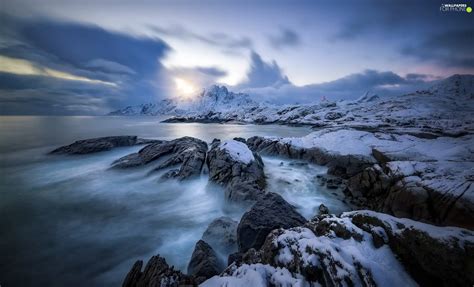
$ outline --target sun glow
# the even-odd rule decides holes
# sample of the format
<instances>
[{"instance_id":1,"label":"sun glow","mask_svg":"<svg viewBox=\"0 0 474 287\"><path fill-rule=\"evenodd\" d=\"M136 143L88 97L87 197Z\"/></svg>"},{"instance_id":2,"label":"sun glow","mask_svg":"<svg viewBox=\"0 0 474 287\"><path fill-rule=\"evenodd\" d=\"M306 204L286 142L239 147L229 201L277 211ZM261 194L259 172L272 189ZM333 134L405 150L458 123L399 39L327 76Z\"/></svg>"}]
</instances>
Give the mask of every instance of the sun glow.
<instances>
[{"instance_id":1,"label":"sun glow","mask_svg":"<svg viewBox=\"0 0 474 287\"><path fill-rule=\"evenodd\" d=\"M175 81L176 89L179 95L179 96L188 97L192 96L193 95L197 92L197 87L192 83L188 81L181 78L175 78L174 81Z\"/></svg>"}]
</instances>

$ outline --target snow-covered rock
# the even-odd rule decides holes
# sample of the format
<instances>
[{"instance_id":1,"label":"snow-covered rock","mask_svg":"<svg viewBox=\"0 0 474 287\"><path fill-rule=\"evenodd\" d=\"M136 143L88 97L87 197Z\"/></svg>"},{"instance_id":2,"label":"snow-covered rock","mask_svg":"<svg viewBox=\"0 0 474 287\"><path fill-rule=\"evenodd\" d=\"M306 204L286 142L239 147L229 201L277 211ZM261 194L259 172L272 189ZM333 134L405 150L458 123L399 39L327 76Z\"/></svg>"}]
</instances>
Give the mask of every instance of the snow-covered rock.
<instances>
[{"instance_id":1,"label":"snow-covered rock","mask_svg":"<svg viewBox=\"0 0 474 287\"><path fill-rule=\"evenodd\" d=\"M207 162L209 169L209 180L218 184L225 186L226 190L226 198L232 201L253 201L259 198L264 192L264 188L266 184L263 168L263 162L259 155L251 151L246 144L235 140L230 140L222 142L216 139L212 144L207 157Z\"/></svg>"},{"instance_id":2,"label":"snow-covered rock","mask_svg":"<svg viewBox=\"0 0 474 287\"><path fill-rule=\"evenodd\" d=\"M261 153L309 160L329 167L328 173L348 179L347 185L349 194L364 201L364 206L401 217L406 217L442 225L454 225L474 229L472 218L474 218L474 155L472 147L474 146L474 135L470 134L460 137L421 138L409 135L400 135L391 133L371 132L344 128L320 130L300 138L252 137L247 142L251 149Z\"/></svg>"},{"instance_id":3,"label":"snow-covered rock","mask_svg":"<svg viewBox=\"0 0 474 287\"><path fill-rule=\"evenodd\" d=\"M474 279L470 271L470 263L474 254L474 233L468 230L454 227L438 227L406 219L402 219L371 211L355 211L344 213L339 217L332 215L318 216L304 226L287 229L277 229L270 233L261 249L257 251L250 249L247 256L243 256L242 261L233 263L220 276L216 276L204 282L202 286L261 286L434 286L470 286Z\"/></svg>"}]
</instances>

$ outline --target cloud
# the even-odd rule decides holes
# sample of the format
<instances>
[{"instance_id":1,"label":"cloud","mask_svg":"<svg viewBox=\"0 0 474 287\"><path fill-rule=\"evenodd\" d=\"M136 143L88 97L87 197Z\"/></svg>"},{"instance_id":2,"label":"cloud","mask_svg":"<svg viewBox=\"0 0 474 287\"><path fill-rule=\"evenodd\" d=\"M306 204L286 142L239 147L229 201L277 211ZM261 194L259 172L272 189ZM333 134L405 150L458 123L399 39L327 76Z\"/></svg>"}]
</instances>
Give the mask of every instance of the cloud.
<instances>
[{"instance_id":1,"label":"cloud","mask_svg":"<svg viewBox=\"0 0 474 287\"><path fill-rule=\"evenodd\" d=\"M273 35L269 37L269 41L272 46L277 49L279 49L287 47L294 47L300 45L301 42L300 37L296 32L292 30L287 28L282 28L284 29L280 29L278 34L277 35Z\"/></svg>"},{"instance_id":2,"label":"cloud","mask_svg":"<svg viewBox=\"0 0 474 287\"><path fill-rule=\"evenodd\" d=\"M398 95L406 93L425 86L428 82L423 79L431 79L431 76L420 74L410 74L404 77L390 71L365 70L359 73L354 73L336 80L319 84L313 84L302 86L295 86L290 83L277 87L271 86L256 88L245 88L240 90L256 97L264 98L268 101L285 104L304 103L319 102L323 97L332 100L356 99L368 92L375 93L381 96Z\"/></svg>"},{"instance_id":3,"label":"cloud","mask_svg":"<svg viewBox=\"0 0 474 287\"><path fill-rule=\"evenodd\" d=\"M107 112L110 104L120 104L120 98L116 96L116 90L104 85L95 85L85 82L67 80L37 75L21 75L6 73L0 73L0 114L6 115L13 114L45 114L49 115L90 114L103 114Z\"/></svg>"},{"instance_id":4,"label":"cloud","mask_svg":"<svg viewBox=\"0 0 474 287\"><path fill-rule=\"evenodd\" d=\"M237 85L237 88L251 88L274 87L278 87L286 84L290 84L287 76L283 74L283 72L279 66L275 61L268 63L263 61L259 54L252 52L251 57L250 67L247 73L246 78L243 82Z\"/></svg>"},{"instance_id":5,"label":"cloud","mask_svg":"<svg viewBox=\"0 0 474 287\"><path fill-rule=\"evenodd\" d=\"M227 34L223 33L214 33L207 35L203 35L192 31L188 29L181 26L176 26L165 28L153 25L151 25L150 28L151 30L161 36L167 36L184 40L194 40L205 43L212 46L217 46L226 49L252 49L253 43L251 39L247 37L239 37L231 36Z\"/></svg>"},{"instance_id":6,"label":"cloud","mask_svg":"<svg viewBox=\"0 0 474 287\"><path fill-rule=\"evenodd\" d=\"M176 67L169 69L169 76L175 79L177 78L185 80L191 83L198 88L207 87L214 84L219 81L219 79L227 75L227 72L219 68L215 67Z\"/></svg>"},{"instance_id":7,"label":"cloud","mask_svg":"<svg viewBox=\"0 0 474 287\"><path fill-rule=\"evenodd\" d=\"M9 29L1 28L0 33L7 35L0 45L0 56L4 60L22 65L12 65L8 71L2 64L2 77L0 81L0 105L2 105L2 113L33 113L36 107L39 113L80 113L81 108L84 114L113 110L123 106L149 102L164 94L165 84L163 80L167 71L160 62L171 48L160 39L139 37L108 31L96 26L62 22L42 19L27 21L5 16ZM27 100L22 102L23 108L13 97L24 99L29 96L33 97L30 105ZM95 103L100 106L90 108L86 105ZM47 111L47 102L50 103L51 111ZM41 100L42 106L34 104ZM82 105L77 99L83 100ZM92 101L86 100L88 96Z\"/></svg>"},{"instance_id":8,"label":"cloud","mask_svg":"<svg viewBox=\"0 0 474 287\"><path fill-rule=\"evenodd\" d=\"M472 53L472 50L474 46L474 28L464 28L466 29L459 30L447 31L430 36L417 43L410 43L401 48L401 53L404 55L413 57L421 61L426 61L433 62L444 67L451 67L474 68L474 57Z\"/></svg>"}]
</instances>

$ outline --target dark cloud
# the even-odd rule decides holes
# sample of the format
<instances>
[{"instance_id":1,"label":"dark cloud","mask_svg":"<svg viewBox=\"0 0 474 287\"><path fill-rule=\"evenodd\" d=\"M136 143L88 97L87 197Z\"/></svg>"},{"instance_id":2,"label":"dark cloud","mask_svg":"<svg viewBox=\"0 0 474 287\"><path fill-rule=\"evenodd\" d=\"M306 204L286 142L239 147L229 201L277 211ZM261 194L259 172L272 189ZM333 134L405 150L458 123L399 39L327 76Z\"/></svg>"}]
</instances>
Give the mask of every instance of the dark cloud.
<instances>
[{"instance_id":1,"label":"dark cloud","mask_svg":"<svg viewBox=\"0 0 474 287\"><path fill-rule=\"evenodd\" d=\"M283 28L284 29L280 29L279 33L277 35L273 35L269 37L269 41L272 46L277 49L280 49L286 47L292 47L300 45L301 42L299 34L292 30L291 29Z\"/></svg>"},{"instance_id":2,"label":"dark cloud","mask_svg":"<svg viewBox=\"0 0 474 287\"><path fill-rule=\"evenodd\" d=\"M248 88L242 89L242 91L258 97L263 97L274 102L287 104L319 102L323 97L332 100L356 99L368 92L374 93L381 96L400 95L424 87L428 82L423 79L431 79L430 75L416 74L411 74L410 76L404 77L390 71L365 70L364 72L352 74L336 80L319 84L314 84L303 86L297 86L290 84L281 85L280 87L270 86L258 88Z\"/></svg>"},{"instance_id":3,"label":"dark cloud","mask_svg":"<svg viewBox=\"0 0 474 287\"><path fill-rule=\"evenodd\" d=\"M423 62L429 62L443 68L474 69L474 58L471 51L474 46L474 19L471 14L460 12L441 12L439 8L443 1L405 1L401 3L394 1L369 1L358 3L346 3L344 10L340 10L341 15L340 19L345 19L339 25L335 25L337 28L330 40L347 42L358 41L378 43L383 41L384 45L380 48L385 50L394 49L394 52L402 56L407 56Z\"/></svg>"},{"instance_id":4,"label":"dark cloud","mask_svg":"<svg viewBox=\"0 0 474 287\"><path fill-rule=\"evenodd\" d=\"M253 45L252 40L247 37L237 37L231 36L227 34L221 33L213 33L209 35L204 35L196 33L190 30L180 26L176 26L168 28L160 27L153 25L149 28L159 35L163 36L167 36L177 38L184 40L194 40L208 44L208 45L220 47L226 49L251 49Z\"/></svg>"},{"instance_id":5,"label":"dark cloud","mask_svg":"<svg viewBox=\"0 0 474 287\"><path fill-rule=\"evenodd\" d=\"M410 43L404 46L401 50L402 54L413 57L419 60L433 62L445 67L451 67L474 68L474 56L472 52L474 48L474 28L469 27L461 30L455 30L438 33L426 38L418 43Z\"/></svg>"},{"instance_id":6,"label":"dark cloud","mask_svg":"<svg viewBox=\"0 0 474 287\"><path fill-rule=\"evenodd\" d=\"M155 100L156 96L162 94L164 84L162 80L166 71L160 61L170 49L166 43L159 39L133 37L133 36L108 31L95 26L46 20L25 21L5 16L5 22L9 23L9 30L1 29L1 33L7 35L0 49L0 56L27 60L39 70L47 68L89 79L113 83L115 85L105 85L98 82L74 81L58 77L17 75L3 75L0 79L0 86L1 102L10 99L7 106L3 106L1 112L11 114L19 106L12 107L13 100L12 95L23 99L29 95L39 95L32 90L40 90L43 96L41 110L35 103L39 99L32 99L31 107L23 107L18 112L25 110L29 113L38 107L38 113L45 113L47 101L51 103L51 110L58 114L64 106L63 114L71 111L71 106L75 107L74 113L78 113L82 106L84 113L112 110L127 105L132 105ZM90 101L86 101L82 104L78 103L77 99L83 100L88 97L95 100L93 102L101 105L96 107L86 107ZM20 97L21 92L25 95Z\"/></svg>"},{"instance_id":7,"label":"dark cloud","mask_svg":"<svg viewBox=\"0 0 474 287\"><path fill-rule=\"evenodd\" d=\"M246 78L243 82L238 85L238 88L251 88L274 87L278 87L283 85L290 84L287 76L283 74L283 72L279 66L275 61L268 63L263 61L259 54L252 52L251 55L250 69L247 73Z\"/></svg>"},{"instance_id":8,"label":"dark cloud","mask_svg":"<svg viewBox=\"0 0 474 287\"><path fill-rule=\"evenodd\" d=\"M6 115L13 114L21 114L25 115L32 114L61 115L80 114L103 114L109 111L109 106L118 105L122 102L122 95L112 88L102 85L97 85L76 81L71 81L49 77L28 75L18 75L6 73L0 73L0 114Z\"/></svg>"}]
</instances>

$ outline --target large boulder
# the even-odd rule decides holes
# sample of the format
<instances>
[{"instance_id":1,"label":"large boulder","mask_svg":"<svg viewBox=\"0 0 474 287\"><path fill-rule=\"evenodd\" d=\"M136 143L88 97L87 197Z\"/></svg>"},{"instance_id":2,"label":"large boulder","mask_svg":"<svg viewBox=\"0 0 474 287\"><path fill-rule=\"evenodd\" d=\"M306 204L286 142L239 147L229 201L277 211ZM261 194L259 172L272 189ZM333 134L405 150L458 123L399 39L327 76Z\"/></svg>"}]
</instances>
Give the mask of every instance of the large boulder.
<instances>
[{"instance_id":1,"label":"large boulder","mask_svg":"<svg viewBox=\"0 0 474 287\"><path fill-rule=\"evenodd\" d=\"M238 222L229 217L222 216L218 218L211 222L203 234L202 239L206 242L210 244L216 252L223 254L229 254L237 251L237 230Z\"/></svg>"},{"instance_id":2,"label":"large boulder","mask_svg":"<svg viewBox=\"0 0 474 287\"><path fill-rule=\"evenodd\" d=\"M199 240L196 244L190 261L188 265L188 274L194 276L199 281L203 281L214 276L219 274L224 268L223 264L219 260L216 254L210 245L203 240Z\"/></svg>"},{"instance_id":3,"label":"large boulder","mask_svg":"<svg viewBox=\"0 0 474 287\"><path fill-rule=\"evenodd\" d=\"M136 136L112 136L108 137L104 137L88 139L76 141L70 145L62 146L50 152L50 154L86 154L98 152L111 150L111 148L137 145L150 143L151 142L156 142L153 140L148 140L139 138Z\"/></svg>"},{"instance_id":4,"label":"large boulder","mask_svg":"<svg viewBox=\"0 0 474 287\"><path fill-rule=\"evenodd\" d=\"M263 162L259 155L250 151L246 144L235 140L230 140L222 142L214 141L208 154L207 161L209 169L209 180L226 187L226 198L232 201L238 201L255 200L263 194L266 183L263 168Z\"/></svg>"},{"instance_id":5,"label":"large boulder","mask_svg":"<svg viewBox=\"0 0 474 287\"><path fill-rule=\"evenodd\" d=\"M117 168L127 168L145 165L169 155L169 157L157 167L153 170L155 171L173 167L180 165L179 170L166 174L167 177L173 177L181 180L196 176L200 174L203 165L205 161L207 149L207 145L204 141L190 137L184 137L173 140L156 142L146 146L136 153L130 154L117 160L112 163L112 167Z\"/></svg>"},{"instance_id":6,"label":"large boulder","mask_svg":"<svg viewBox=\"0 0 474 287\"><path fill-rule=\"evenodd\" d=\"M158 255L152 257L148 262L144 270L142 272L143 261L138 261L134 264L124 280L122 287L153 287L157 286L166 287L191 286L196 286L197 282L193 276L188 276L169 266L164 258Z\"/></svg>"},{"instance_id":7,"label":"large boulder","mask_svg":"<svg viewBox=\"0 0 474 287\"><path fill-rule=\"evenodd\" d=\"M249 211L244 214L237 228L237 241L239 249L239 252L244 252L251 248L259 249L262 246L268 234L273 230L279 228L288 228L303 225L307 220L295 210L295 207L285 201L280 195L273 193L266 193L253 205Z\"/></svg>"}]
</instances>

